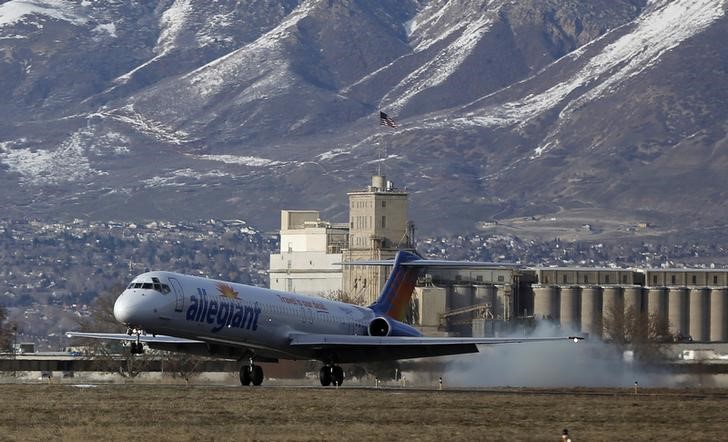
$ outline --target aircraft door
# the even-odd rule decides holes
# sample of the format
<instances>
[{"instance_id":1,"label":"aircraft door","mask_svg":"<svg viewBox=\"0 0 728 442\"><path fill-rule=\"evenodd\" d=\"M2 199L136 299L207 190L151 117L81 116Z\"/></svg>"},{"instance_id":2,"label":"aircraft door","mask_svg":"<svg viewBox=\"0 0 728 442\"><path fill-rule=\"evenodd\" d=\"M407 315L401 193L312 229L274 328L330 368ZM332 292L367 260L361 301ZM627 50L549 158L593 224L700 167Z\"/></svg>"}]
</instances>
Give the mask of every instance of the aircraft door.
<instances>
[{"instance_id":1,"label":"aircraft door","mask_svg":"<svg viewBox=\"0 0 728 442\"><path fill-rule=\"evenodd\" d=\"M175 294L176 298L175 308L175 312L182 312L184 307L184 294L180 282L175 278L169 278L170 285L171 285Z\"/></svg>"}]
</instances>

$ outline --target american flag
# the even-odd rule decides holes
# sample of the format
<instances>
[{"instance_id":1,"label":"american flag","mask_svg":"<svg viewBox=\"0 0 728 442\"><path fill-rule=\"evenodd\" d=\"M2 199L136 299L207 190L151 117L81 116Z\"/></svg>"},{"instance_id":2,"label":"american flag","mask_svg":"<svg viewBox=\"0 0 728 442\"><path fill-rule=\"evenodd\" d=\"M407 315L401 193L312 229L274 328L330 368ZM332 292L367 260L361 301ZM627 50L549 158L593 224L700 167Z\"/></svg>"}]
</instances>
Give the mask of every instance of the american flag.
<instances>
[{"instance_id":1,"label":"american flag","mask_svg":"<svg viewBox=\"0 0 728 442\"><path fill-rule=\"evenodd\" d=\"M395 121L391 118L385 113L380 111L380 125L382 126L386 126L394 128L398 127L398 126Z\"/></svg>"}]
</instances>

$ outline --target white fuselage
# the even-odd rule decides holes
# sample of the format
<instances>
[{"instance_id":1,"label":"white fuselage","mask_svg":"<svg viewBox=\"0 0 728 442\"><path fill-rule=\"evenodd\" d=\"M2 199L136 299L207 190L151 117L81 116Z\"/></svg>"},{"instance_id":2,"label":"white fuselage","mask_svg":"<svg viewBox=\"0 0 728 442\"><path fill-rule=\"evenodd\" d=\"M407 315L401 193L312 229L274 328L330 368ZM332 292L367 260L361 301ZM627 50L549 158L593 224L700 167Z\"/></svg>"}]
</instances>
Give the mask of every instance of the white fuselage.
<instances>
[{"instance_id":1,"label":"white fuselage","mask_svg":"<svg viewBox=\"0 0 728 442\"><path fill-rule=\"evenodd\" d=\"M307 296L169 272L149 272L136 277L116 301L113 312L117 320L133 328L141 329L151 334L160 334L250 348L257 353L273 357L308 358L309 354L296 351L289 346L290 337L296 333L335 335L366 335L368 325L375 316L371 309L317 297Z\"/></svg>"}]
</instances>

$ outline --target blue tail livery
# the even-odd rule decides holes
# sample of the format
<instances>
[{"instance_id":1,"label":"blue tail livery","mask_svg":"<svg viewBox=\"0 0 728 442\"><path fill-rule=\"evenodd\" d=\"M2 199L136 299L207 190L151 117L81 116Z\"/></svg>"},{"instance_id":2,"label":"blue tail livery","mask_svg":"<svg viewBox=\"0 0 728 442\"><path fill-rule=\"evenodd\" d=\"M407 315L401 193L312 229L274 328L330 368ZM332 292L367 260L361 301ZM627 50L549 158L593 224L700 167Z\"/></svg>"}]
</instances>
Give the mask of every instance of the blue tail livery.
<instances>
[{"instance_id":1,"label":"blue tail livery","mask_svg":"<svg viewBox=\"0 0 728 442\"><path fill-rule=\"evenodd\" d=\"M403 266L402 264L414 261L421 261L421 257L413 253L405 251L399 251L395 257L393 269L386 282L379 297L369 308L379 315L384 315L399 321L403 321L417 280L422 270L422 266Z\"/></svg>"}]
</instances>

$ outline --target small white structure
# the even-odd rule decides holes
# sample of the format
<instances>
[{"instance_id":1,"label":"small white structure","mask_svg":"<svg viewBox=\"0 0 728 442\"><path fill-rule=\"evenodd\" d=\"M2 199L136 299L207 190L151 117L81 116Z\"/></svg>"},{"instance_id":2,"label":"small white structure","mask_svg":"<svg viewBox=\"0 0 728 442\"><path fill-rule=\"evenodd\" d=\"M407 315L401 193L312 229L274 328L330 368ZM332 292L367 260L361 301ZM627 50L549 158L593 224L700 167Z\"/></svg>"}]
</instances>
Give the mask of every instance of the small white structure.
<instances>
[{"instance_id":1,"label":"small white structure","mask_svg":"<svg viewBox=\"0 0 728 442\"><path fill-rule=\"evenodd\" d=\"M282 210L281 214L280 253L270 255L270 289L316 295L342 290L342 248L346 246L348 239L348 224L335 224L320 220L319 212L311 210Z\"/></svg>"}]
</instances>

